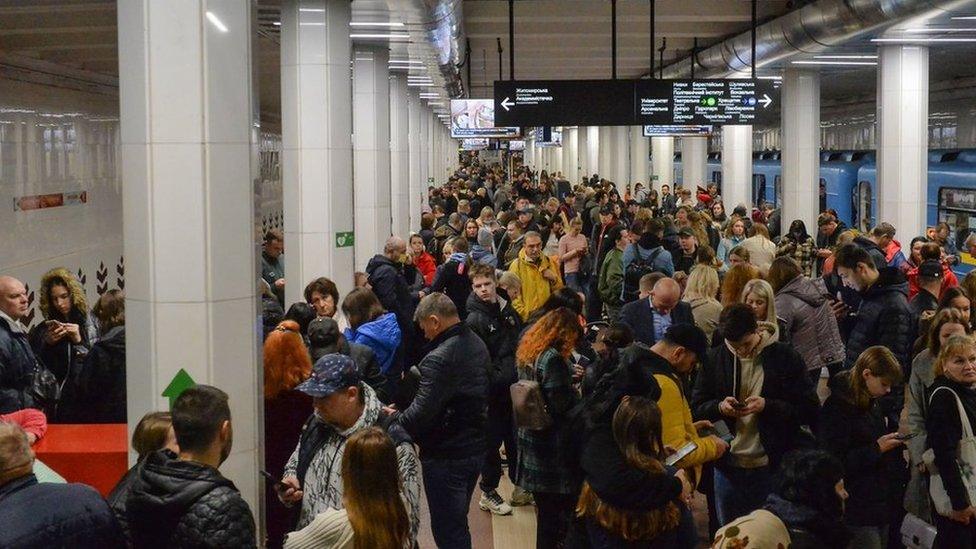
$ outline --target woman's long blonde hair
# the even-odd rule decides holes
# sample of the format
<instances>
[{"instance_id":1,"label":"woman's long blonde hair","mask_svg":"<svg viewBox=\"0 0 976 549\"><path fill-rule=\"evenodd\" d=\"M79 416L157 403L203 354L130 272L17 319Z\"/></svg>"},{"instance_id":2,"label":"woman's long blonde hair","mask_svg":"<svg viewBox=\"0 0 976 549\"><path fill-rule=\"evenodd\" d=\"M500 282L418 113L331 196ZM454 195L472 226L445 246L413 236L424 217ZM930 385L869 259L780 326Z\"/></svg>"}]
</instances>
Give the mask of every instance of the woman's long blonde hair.
<instances>
[{"instance_id":1,"label":"woman's long blonde hair","mask_svg":"<svg viewBox=\"0 0 976 549\"><path fill-rule=\"evenodd\" d=\"M351 436L346 444L342 460L343 502L354 533L354 549L401 549L406 546L410 535L409 519L400 493L401 487L395 446L391 438L380 428L374 426L359 431Z\"/></svg>"},{"instance_id":2,"label":"woman's long blonde hair","mask_svg":"<svg viewBox=\"0 0 976 549\"><path fill-rule=\"evenodd\" d=\"M754 293L766 300L766 317L765 321L775 325L775 336L778 340L779 335L778 322L775 307L775 294L770 284L763 279L757 278L748 281L743 288L741 295L741 302L745 303L746 299L749 295Z\"/></svg>"},{"instance_id":3,"label":"woman's long blonde hair","mask_svg":"<svg viewBox=\"0 0 976 549\"><path fill-rule=\"evenodd\" d=\"M700 264L694 267L686 282L685 296L685 300L689 301L696 298L703 298L712 300L716 300L719 287L719 278L716 269L707 265Z\"/></svg>"}]
</instances>

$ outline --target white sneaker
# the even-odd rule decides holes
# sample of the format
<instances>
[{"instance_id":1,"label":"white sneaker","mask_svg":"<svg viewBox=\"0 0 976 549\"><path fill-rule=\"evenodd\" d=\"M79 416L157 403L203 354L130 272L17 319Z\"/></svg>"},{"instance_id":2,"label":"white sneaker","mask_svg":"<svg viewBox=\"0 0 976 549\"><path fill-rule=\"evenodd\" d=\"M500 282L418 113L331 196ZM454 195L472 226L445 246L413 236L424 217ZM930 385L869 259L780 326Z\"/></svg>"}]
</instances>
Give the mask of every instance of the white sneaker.
<instances>
[{"instance_id":1,"label":"white sneaker","mask_svg":"<svg viewBox=\"0 0 976 549\"><path fill-rule=\"evenodd\" d=\"M483 511L489 511L494 514L499 515L511 515L513 511L512 507L498 494L496 490L492 490L488 492L484 492L479 502L479 508Z\"/></svg>"}]
</instances>

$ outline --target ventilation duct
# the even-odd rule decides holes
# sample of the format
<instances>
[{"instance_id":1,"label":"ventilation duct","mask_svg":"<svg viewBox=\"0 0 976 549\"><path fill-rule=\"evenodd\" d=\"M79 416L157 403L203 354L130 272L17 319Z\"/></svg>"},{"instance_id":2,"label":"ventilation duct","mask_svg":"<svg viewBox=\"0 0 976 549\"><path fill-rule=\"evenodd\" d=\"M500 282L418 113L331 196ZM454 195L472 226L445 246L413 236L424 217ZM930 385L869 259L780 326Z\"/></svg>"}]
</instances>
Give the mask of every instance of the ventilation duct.
<instances>
[{"instance_id":1,"label":"ventilation duct","mask_svg":"<svg viewBox=\"0 0 976 549\"><path fill-rule=\"evenodd\" d=\"M795 55L819 53L881 28L917 17L937 17L944 12L962 9L976 5L976 0L818 0L758 27L756 41L757 67L782 61ZM751 70L751 30L698 52L696 74L705 77L722 77ZM686 57L665 67L662 78L686 78L690 76L690 59Z\"/></svg>"}]
</instances>

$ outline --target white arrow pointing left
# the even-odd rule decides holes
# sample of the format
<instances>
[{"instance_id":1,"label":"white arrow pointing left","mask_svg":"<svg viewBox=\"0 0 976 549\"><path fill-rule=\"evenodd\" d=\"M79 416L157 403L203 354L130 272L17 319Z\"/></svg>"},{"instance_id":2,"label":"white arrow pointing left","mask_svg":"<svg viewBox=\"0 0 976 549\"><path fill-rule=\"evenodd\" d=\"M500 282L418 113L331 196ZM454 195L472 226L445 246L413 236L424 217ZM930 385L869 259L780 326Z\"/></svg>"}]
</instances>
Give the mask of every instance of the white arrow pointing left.
<instances>
[{"instance_id":1,"label":"white arrow pointing left","mask_svg":"<svg viewBox=\"0 0 976 549\"><path fill-rule=\"evenodd\" d=\"M510 97L506 97L501 103L501 106L507 111L509 111L511 106L514 106L514 103L510 101Z\"/></svg>"},{"instance_id":2,"label":"white arrow pointing left","mask_svg":"<svg viewBox=\"0 0 976 549\"><path fill-rule=\"evenodd\" d=\"M763 94L763 99L759 102L763 104L764 108L768 108L773 101L768 95L769 94Z\"/></svg>"}]
</instances>

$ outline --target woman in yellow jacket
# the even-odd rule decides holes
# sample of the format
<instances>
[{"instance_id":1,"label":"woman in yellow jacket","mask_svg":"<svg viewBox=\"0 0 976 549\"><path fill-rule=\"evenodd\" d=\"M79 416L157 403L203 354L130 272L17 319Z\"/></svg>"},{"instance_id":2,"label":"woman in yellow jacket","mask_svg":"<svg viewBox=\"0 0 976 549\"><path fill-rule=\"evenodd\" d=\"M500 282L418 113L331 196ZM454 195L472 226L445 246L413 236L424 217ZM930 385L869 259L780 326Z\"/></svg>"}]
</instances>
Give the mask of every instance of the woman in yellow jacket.
<instances>
[{"instance_id":1,"label":"woman in yellow jacket","mask_svg":"<svg viewBox=\"0 0 976 549\"><path fill-rule=\"evenodd\" d=\"M513 306L523 320L527 320L531 313L540 308L553 292L563 287L558 264L551 258L542 254L542 239L539 233L530 230L525 236L523 248L519 253L518 257L510 266L509 271L518 276L521 282L521 294L513 300Z\"/></svg>"}]
</instances>

